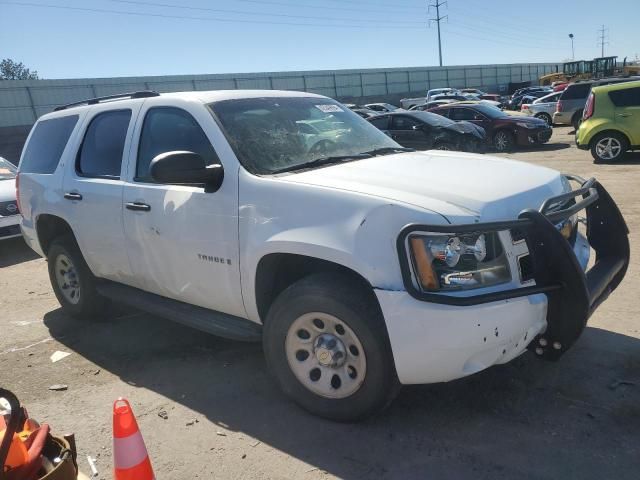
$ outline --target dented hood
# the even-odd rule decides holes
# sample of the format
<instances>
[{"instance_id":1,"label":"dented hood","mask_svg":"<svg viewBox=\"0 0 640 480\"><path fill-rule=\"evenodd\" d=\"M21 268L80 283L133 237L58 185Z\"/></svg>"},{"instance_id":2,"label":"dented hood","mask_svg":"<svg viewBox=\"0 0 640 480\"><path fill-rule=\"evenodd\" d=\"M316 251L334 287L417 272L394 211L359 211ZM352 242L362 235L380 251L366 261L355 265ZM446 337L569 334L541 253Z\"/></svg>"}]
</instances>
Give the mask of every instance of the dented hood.
<instances>
[{"instance_id":1,"label":"dented hood","mask_svg":"<svg viewBox=\"0 0 640 480\"><path fill-rule=\"evenodd\" d=\"M281 180L349 191L378 197L419 207L439 213L453 223L478 220L491 221L514 219L524 208L539 208L546 198L562 193L564 187L560 173L550 169L494 156L442 151L426 151L388 155L344 163L286 175Z\"/></svg>"}]
</instances>

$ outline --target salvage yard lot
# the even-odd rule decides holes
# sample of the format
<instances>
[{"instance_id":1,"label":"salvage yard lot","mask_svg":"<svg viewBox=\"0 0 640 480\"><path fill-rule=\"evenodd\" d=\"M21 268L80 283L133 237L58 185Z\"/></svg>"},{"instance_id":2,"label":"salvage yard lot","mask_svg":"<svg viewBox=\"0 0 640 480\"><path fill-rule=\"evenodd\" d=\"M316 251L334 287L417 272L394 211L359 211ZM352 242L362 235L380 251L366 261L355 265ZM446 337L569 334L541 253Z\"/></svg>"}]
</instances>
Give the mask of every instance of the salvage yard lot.
<instances>
[{"instance_id":1,"label":"salvage yard lot","mask_svg":"<svg viewBox=\"0 0 640 480\"><path fill-rule=\"evenodd\" d=\"M45 260L35 257L19 238L0 244L0 385L12 389L28 407L32 416L53 426L55 432L76 432L81 469L88 471L86 455L96 456L101 478L111 478L111 403L122 394L133 404L158 479L225 478L390 478L524 478L636 479L640 470L640 260L640 153L629 154L617 165L593 165L590 153L576 150L571 127L557 127L549 144L505 156L588 177L597 176L618 203L631 229L631 264L624 283L594 315L579 342L557 363L541 362L528 353L509 364L493 368L468 378L446 384L405 387L391 407L380 416L361 424L336 424L311 416L286 400L266 373L260 345L233 342L206 335L149 315L123 309L106 321L74 321L62 313L49 285ZM58 349L73 354L53 364L49 356ZM49 391L52 384L67 384L67 391Z\"/></svg>"}]
</instances>

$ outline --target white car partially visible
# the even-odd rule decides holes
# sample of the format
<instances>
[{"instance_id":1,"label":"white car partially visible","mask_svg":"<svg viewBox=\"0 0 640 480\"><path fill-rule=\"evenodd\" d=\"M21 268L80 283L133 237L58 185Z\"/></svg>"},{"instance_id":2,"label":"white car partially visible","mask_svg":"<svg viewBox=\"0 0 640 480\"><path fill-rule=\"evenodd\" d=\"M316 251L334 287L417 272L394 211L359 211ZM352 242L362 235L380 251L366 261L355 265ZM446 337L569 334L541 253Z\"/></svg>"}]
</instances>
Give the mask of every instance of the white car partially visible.
<instances>
[{"instance_id":1,"label":"white car partially visible","mask_svg":"<svg viewBox=\"0 0 640 480\"><path fill-rule=\"evenodd\" d=\"M14 165L0 156L0 240L16 237L21 235L20 226L20 214L18 208L16 197L16 185L15 187L17 169Z\"/></svg>"}]
</instances>

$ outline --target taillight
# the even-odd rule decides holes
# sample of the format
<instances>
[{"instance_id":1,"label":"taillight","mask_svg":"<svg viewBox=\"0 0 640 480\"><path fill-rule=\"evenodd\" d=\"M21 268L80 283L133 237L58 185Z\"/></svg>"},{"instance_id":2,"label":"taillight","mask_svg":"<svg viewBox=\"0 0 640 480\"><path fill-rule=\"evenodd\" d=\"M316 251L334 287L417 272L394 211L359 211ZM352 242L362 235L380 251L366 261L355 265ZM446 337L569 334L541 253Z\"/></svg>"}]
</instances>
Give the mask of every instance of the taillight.
<instances>
[{"instance_id":1,"label":"taillight","mask_svg":"<svg viewBox=\"0 0 640 480\"><path fill-rule=\"evenodd\" d=\"M591 117L592 117L594 111L595 99L593 92L589 95L583 113L583 120L585 120Z\"/></svg>"},{"instance_id":2,"label":"taillight","mask_svg":"<svg viewBox=\"0 0 640 480\"><path fill-rule=\"evenodd\" d=\"M558 100L556 107L556 112L562 112L563 108L563 105L561 100Z\"/></svg>"},{"instance_id":3,"label":"taillight","mask_svg":"<svg viewBox=\"0 0 640 480\"><path fill-rule=\"evenodd\" d=\"M22 212L20 205L19 186L20 174L19 172L16 176L15 182L16 194L16 201L19 213L20 212Z\"/></svg>"},{"instance_id":4,"label":"taillight","mask_svg":"<svg viewBox=\"0 0 640 480\"><path fill-rule=\"evenodd\" d=\"M523 104L521 107L521 111L529 110L529 105L527 104Z\"/></svg>"}]
</instances>

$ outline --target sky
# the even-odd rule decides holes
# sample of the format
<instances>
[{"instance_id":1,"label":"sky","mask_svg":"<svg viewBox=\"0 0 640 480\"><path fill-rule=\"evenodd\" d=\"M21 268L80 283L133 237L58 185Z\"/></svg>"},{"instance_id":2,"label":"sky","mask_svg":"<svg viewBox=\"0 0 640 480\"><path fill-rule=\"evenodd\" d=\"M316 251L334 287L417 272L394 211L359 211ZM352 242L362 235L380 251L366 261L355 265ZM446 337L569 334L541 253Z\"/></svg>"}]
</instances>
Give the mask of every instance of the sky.
<instances>
[{"instance_id":1,"label":"sky","mask_svg":"<svg viewBox=\"0 0 640 480\"><path fill-rule=\"evenodd\" d=\"M12 58L39 72L40 78L62 78L227 73L358 68L429 66L438 65L437 25L427 20L436 16L435 8L427 9L427 5L436 1L404 0L0 0L0 58ZM505 0L450 0L440 8L442 35L443 64L450 65L538 62L561 62L572 57L569 33L574 33L575 59L591 59L600 55L598 28L605 24L605 55L633 58L640 54L640 0L546 0L527 1Z\"/></svg>"}]
</instances>

